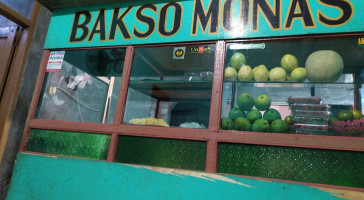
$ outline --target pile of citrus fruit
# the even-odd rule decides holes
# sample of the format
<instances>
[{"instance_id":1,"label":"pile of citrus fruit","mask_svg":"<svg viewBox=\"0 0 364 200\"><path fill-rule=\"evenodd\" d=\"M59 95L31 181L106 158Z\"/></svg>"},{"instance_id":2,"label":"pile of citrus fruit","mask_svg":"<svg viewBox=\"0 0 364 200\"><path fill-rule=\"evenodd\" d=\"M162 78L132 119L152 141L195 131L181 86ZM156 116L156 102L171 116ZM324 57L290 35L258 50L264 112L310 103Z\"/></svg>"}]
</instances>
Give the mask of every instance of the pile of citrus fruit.
<instances>
[{"instance_id":1,"label":"pile of citrus fruit","mask_svg":"<svg viewBox=\"0 0 364 200\"><path fill-rule=\"evenodd\" d=\"M224 73L224 77L225 81L237 81L235 80L244 81L279 81L285 81L285 80L297 82L301 82L305 81L307 77L307 73L305 68L299 66L298 60L294 55L288 54L284 55L281 59L281 66L272 68L269 71L266 65L262 64L253 68L246 64L246 58L244 54L240 52L236 52L231 56L229 66L225 69Z\"/></svg>"},{"instance_id":2,"label":"pile of citrus fruit","mask_svg":"<svg viewBox=\"0 0 364 200\"><path fill-rule=\"evenodd\" d=\"M270 108L271 104L271 100L269 96L265 94L260 95L254 99L249 93L243 93L238 96L237 102L238 106L230 109L228 116L221 119L221 128L225 130L251 131L256 132L264 132L285 133L289 133L290 129L289 123L281 119L281 115L276 109Z\"/></svg>"}]
</instances>

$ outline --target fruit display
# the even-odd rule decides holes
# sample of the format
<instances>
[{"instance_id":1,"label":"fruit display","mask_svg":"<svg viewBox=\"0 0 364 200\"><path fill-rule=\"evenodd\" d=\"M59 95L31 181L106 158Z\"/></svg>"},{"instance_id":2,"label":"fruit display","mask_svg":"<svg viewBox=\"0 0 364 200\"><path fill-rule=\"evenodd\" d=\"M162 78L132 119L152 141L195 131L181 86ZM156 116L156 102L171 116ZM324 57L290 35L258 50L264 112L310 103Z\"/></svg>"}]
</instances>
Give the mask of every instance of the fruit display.
<instances>
[{"instance_id":1,"label":"fruit display","mask_svg":"<svg viewBox=\"0 0 364 200\"><path fill-rule=\"evenodd\" d=\"M320 50L312 53L308 56L305 63L305 67L300 67L299 62L296 56L292 54L286 54L281 58L280 63L281 66L273 67L263 63L257 66L253 67L246 65L247 60L244 54L240 52L235 53L231 56L229 64L230 64L225 70L225 81L236 81L238 77L238 81L255 81L259 82L272 81L304 82L307 78L310 82L327 83L331 83L337 81L343 72L344 65L343 60L337 52L330 50ZM234 67L235 71L229 69ZM277 65L279 65L277 60Z\"/></svg>"},{"instance_id":2,"label":"fruit display","mask_svg":"<svg viewBox=\"0 0 364 200\"><path fill-rule=\"evenodd\" d=\"M344 63L340 54L343 55L341 51L336 52L331 50L322 50L307 52L286 52L282 54L276 53L272 53L272 57L266 59L266 63L249 50L234 50L227 56L225 72L225 81L239 82L246 82L240 84L228 83L231 88L236 88L231 90L231 94L238 95L233 97L231 109L227 112L226 123L231 125L222 127L223 129L230 130L261 132L306 134L333 135L332 124L336 123L337 129L342 128L340 123L345 123L346 131L351 127L362 126L357 124L355 120L362 120L364 117L360 111L356 110L343 110L337 114L337 106L342 106L330 97L326 100L326 90L322 90L323 86L332 87L330 86L315 84L316 83L329 83L336 82L343 75ZM287 86L287 92L296 95L296 91L291 88L303 88L302 91L308 92L312 97L288 97L288 103L289 109L282 109L283 117L278 110L271 108L272 102L271 96L276 98L274 106L285 106L286 100L278 94L273 92L280 91ZM245 91L244 87L258 87L257 90L246 90L249 92L237 93L238 92ZM249 82L263 82L265 83L274 82L279 84L256 84L250 85ZM306 83L304 84L280 85L284 82L299 83ZM325 97L325 103L321 97L313 97L317 95ZM343 133L335 132L339 135L346 135ZM272 96L262 93L267 93L271 92ZM348 61L347 65L351 65ZM258 94L258 90L262 92Z\"/></svg>"},{"instance_id":3,"label":"fruit display","mask_svg":"<svg viewBox=\"0 0 364 200\"><path fill-rule=\"evenodd\" d=\"M313 53L307 58L306 62L305 67L307 71L307 77L309 81L314 82L334 82L338 80L341 75L343 71L344 66L343 61L340 55L334 51L330 50L321 50Z\"/></svg>"},{"instance_id":4,"label":"fruit display","mask_svg":"<svg viewBox=\"0 0 364 200\"><path fill-rule=\"evenodd\" d=\"M281 119L281 115L277 109L270 108L271 104L271 100L269 96L265 94L261 94L255 99L248 93L243 93L238 96L237 103L239 107L232 107L228 113L228 117L223 117L221 120L221 129L226 130L250 131L257 132L290 133L290 126L288 122Z\"/></svg>"}]
</instances>

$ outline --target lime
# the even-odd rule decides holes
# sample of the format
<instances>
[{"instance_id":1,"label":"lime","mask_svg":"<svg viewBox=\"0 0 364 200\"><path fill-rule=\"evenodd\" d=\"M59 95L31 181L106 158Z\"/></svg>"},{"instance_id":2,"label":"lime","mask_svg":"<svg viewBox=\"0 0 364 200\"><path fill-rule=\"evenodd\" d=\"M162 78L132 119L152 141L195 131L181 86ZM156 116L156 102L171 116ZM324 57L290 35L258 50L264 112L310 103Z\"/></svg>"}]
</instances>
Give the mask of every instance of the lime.
<instances>
[{"instance_id":1,"label":"lime","mask_svg":"<svg viewBox=\"0 0 364 200\"><path fill-rule=\"evenodd\" d=\"M247 131L251 130L251 124L249 120L245 118L241 117L237 117L239 118L236 118L234 122L235 122L235 126L236 130L243 131Z\"/></svg>"},{"instance_id":2,"label":"lime","mask_svg":"<svg viewBox=\"0 0 364 200\"><path fill-rule=\"evenodd\" d=\"M235 108L231 108L229 112L229 118L233 120L234 120L239 117L245 117L245 113L238 108L239 107L233 107Z\"/></svg>"},{"instance_id":3,"label":"lime","mask_svg":"<svg viewBox=\"0 0 364 200\"><path fill-rule=\"evenodd\" d=\"M294 117L290 116L286 116L284 120L290 125L292 125L294 123L292 119Z\"/></svg>"},{"instance_id":4,"label":"lime","mask_svg":"<svg viewBox=\"0 0 364 200\"><path fill-rule=\"evenodd\" d=\"M249 111L253 108L254 104L254 100L252 96L248 93L244 93L240 94L238 98L237 103L239 107L242 111Z\"/></svg>"},{"instance_id":5,"label":"lime","mask_svg":"<svg viewBox=\"0 0 364 200\"><path fill-rule=\"evenodd\" d=\"M260 111L256 109L252 109L251 111L247 113L246 117L250 122L254 122L255 120L262 119L262 115Z\"/></svg>"},{"instance_id":6,"label":"lime","mask_svg":"<svg viewBox=\"0 0 364 200\"><path fill-rule=\"evenodd\" d=\"M263 117L263 119L267 120L270 123L272 123L274 120L281 119L281 116L279 112L275 109L269 109L265 111Z\"/></svg>"},{"instance_id":7,"label":"lime","mask_svg":"<svg viewBox=\"0 0 364 200\"><path fill-rule=\"evenodd\" d=\"M231 118L224 117L223 119L222 117L221 124L221 128L224 130L234 130L235 128L235 126L233 120L229 119Z\"/></svg>"},{"instance_id":8,"label":"lime","mask_svg":"<svg viewBox=\"0 0 364 200\"><path fill-rule=\"evenodd\" d=\"M277 119L278 120L274 120L271 124L271 131L274 133L289 133L289 129L290 129L289 125L285 120Z\"/></svg>"},{"instance_id":9,"label":"lime","mask_svg":"<svg viewBox=\"0 0 364 200\"><path fill-rule=\"evenodd\" d=\"M268 132L270 127L269 124L270 123L266 120L262 119L259 119L255 121L254 122L252 126L252 131L257 132Z\"/></svg>"},{"instance_id":10,"label":"lime","mask_svg":"<svg viewBox=\"0 0 364 200\"><path fill-rule=\"evenodd\" d=\"M254 104L256 108L257 109L261 111L264 111L270 108L271 104L271 100L269 96L265 94L262 94L260 95L255 99Z\"/></svg>"},{"instance_id":11,"label":"lime","mask_svg":"<svg viewBox=\"0 0 364 200\"><path fill-rule=\"evenodd\" d=\"M353 120L354 118L354 116L352 112L348 110L343 110L345 111L340 111L337 115L338 120L342 121Z\"/></svg>"}]
</instances>

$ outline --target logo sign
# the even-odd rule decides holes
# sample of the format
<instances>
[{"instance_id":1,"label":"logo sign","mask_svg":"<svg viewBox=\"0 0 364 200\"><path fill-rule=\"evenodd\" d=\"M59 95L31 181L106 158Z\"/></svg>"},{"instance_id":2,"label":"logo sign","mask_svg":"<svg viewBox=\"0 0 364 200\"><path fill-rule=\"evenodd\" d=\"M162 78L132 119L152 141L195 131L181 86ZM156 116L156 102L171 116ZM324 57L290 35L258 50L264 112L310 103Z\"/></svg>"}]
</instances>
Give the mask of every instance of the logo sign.
<instances>
[{"instance_id":1,"label":"logo sign","mask_svg":"<svg viewBox=\"0 0 364 200\"><path fill-rule=\"evenodd\" d=\"M51 51L50 54L49 59L47 65L46 72L60 72L64 57L65 51Z\"/></svg>"},{"instance_id":2,"label":"logo sign","mask_svg":"<svg viewBox=\"0 0 364 200\"><path fill-rule=\"evenodd\" d=\"M73 47L85 47L163 43L170 43L190 41L200 41L281 36L330 33L359 32L364 31L363 21L364 17L364 0L358 0L261 0L212 0L162 1L154 3L141 0L136 4L129 2L62 9L54 10L44 49L51 49ZM203 52L201 47L197 52Z\"/></svg>"},{"instance_id":3,"label":"logo sign","mask_svg":"<svg viewBox=\"0 0 364 200\"><path fill-rule=\"evenodd\" d=\"M359 37L358 40L358 47L362 47L363 49L364 45L364 37Z\"/></svg>"},{"instance_id":4,"label":"logo sign","mask_svg":"<svg viewBox=\"0 0 364 200\"><path fill-rule=\"evenodd\" d=\"M210 46L199 46L195 47L191 47L190 49L190 53L192 54L197 53L211 53L212 51L212 47Z\"/></svg>"},{"instance_id":5,"label":"logo sign","mask_svg":"<svg viewBox=\"0 0 364 200\"><path fill-rule=\"evenodd\" d=\"M173 53L173 59L184 59L185 51L186 47L175 47Z\"/></svg>"}]
</instances>

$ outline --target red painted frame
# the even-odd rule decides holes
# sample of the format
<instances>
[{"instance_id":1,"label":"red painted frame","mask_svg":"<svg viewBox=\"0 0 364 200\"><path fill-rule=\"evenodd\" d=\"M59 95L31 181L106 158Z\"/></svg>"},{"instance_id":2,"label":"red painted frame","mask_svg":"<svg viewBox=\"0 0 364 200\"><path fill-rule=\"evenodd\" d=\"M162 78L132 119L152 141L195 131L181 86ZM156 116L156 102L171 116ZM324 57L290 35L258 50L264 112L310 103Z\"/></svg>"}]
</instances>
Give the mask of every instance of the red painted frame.
<instances>
[{"instance_id":1,"label":"red painted frame","mask_svg":"<svg viewBox=\"0 0 364 200\"><path fill-rule=\"evenodd\" d=\"M226 41L215 41L215 59L209 123L208 129L189 129L173 127L161 127L143 126L122 124L132 63L134 55L134 48L164 46L175 46L193 44L214 44L211 40L210 42L203 42L176 44L160 44L133 46L127 46L126 54L115 116L113 124L88 123L82 122L58 121L43 120L34 118L42 87L45 74L46 67L50 52L49 50L45 50L43 56L42 61L25 128L20 149L21 152L26 152L26 145L30 135L31 129L43 129L84 132L111 135L111 141L108 154L107 161L114 162L119 135L125 135L143 137L151 137L175 139L201 141L207 142L206 165L206 172L213 173L217 173L217 161L218 143L234 143L264 145L293 147L336 150L355 151L364 152L364 138L337 136L302 135L292 134L280 134L249 132L233 131L220 130L221 103L222 99L223 71L224 68ZM228 42L280 40L290 40L306 38L308 36L297 36L293 37L256 39L238 40ZM356 33L352 34L322 35L309 36L313 38L319 38L349 36L360 36L364 33ZM350 189L362 191L362 189L356 188L350 188L338 186L324 185L326 187ZM311 184L298 182L301 184L316 185L321 184ZM124 46L118 47L101 47L104 48L119 48ZM79 48L82 49L92 49L90 48Z\"/></svg>"}]
</instances>

